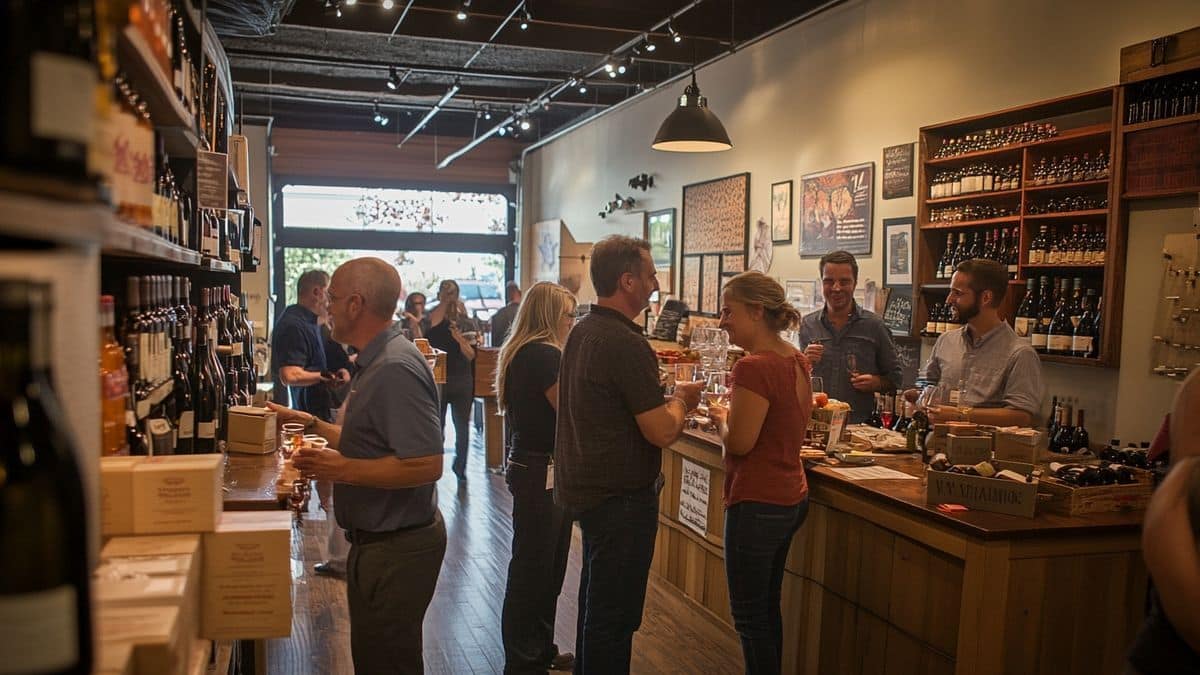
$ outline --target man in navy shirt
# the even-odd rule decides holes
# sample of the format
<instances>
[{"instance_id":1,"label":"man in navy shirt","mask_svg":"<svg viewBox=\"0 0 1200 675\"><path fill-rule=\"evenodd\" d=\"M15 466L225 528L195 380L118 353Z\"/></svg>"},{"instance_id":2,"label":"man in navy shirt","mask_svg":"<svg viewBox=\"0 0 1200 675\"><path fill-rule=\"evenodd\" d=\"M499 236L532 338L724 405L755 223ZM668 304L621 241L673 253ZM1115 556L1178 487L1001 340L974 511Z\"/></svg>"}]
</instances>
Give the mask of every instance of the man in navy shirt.
<instances>
[{"instance_id":1,"label":"man in navy shirt","mask_svg":"<svg viewBox=\"0 0 1200 675\"><path fill-rule=\"evenodd\" d=\"M326 421L332 421L332 400L328 385L337 382L348 382L350 378L348 370L339 369L334 377L326 377L327 365L324 342L318 324L326 309L326 292L330 276L322 270L310 270L300 276L297 290L298 302L286 308L272 331L272 371L275 383L273 401L286 406L290 401L291 408L311 413Z\"/></svg>"}]
</instances>

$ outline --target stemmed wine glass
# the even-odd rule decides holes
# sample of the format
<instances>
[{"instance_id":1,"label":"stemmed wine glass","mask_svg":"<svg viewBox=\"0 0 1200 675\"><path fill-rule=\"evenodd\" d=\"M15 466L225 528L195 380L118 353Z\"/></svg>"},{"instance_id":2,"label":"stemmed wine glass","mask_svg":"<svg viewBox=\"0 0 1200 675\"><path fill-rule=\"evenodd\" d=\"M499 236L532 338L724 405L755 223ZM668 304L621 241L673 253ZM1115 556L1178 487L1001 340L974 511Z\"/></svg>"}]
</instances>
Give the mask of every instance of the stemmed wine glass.
<instances>
[{"instance_id":1,"label":"stemmed wine glass","mask_svg":"<svg viewBox=\"0 0 1200 675\"><path fill-rule=\"evenodd\" d=\"M727 371L719 370L708 373L705 390L704 394L706 403L710 406L716 406L727 407L729 402L729 391L727 375Z\"/></svg>"},{"instance_id":2,"label":"stemmed wine glass","mask_svg":"<svg viewBox=\"0 0 1200 675\"><path fill-rule=\"evenodd\" d=\"M856 355L852 353L846 354L846 363L848 372L851 379L852 380L860 374L858 367Z\"/></svg>"}]
</instances>

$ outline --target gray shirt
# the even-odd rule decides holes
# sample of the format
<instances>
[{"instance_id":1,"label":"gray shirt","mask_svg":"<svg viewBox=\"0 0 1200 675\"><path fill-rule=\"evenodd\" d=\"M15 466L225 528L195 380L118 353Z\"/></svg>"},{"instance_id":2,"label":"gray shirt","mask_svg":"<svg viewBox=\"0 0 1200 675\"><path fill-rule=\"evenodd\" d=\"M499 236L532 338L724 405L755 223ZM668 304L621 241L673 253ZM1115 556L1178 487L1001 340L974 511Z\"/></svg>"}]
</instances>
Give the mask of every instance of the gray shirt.
<instances>
[{"instance_id":1,"label":"gray shirt","mask_svg":"<svg viewBox=\"0 0 1200 675\"><path fill-rule=\"evenodd\" d=\"M403 337L400 323L396 322L373 339L358 355L359 370L354 376L347 401L339 451L348 458L371 459L392 456L403 459L437 455L443 452L437 390L432 373L424 358L411 341ZM432 521L437 510L435 483L412 488L389 489L334 483L334 506L338 524L345 529L384 532L427 524Z\"/></svg>"},{"instance_id":2,"label":"gray shirt","mask_svg":"<svg viewBox=\"0 0 1200 675\"><path fill-rule=\"evenodd\" d=\"M932 349L930 358L920 376L932 384L939 384L946 399L952 390L960 391L963 403L974 408L1010 408L1027 412L1036 422L1041 406L1043 387L1040 360L1032 346L1020 338L1006 322L1001 322L997 327L977 339L972 337L968 324L939 336Z\"/></svg>"},{"instance_id":3,"label":"gray shirt","mask_svg":"<svg viewBox=\"0 0 1200 675\"><path fill-rule=\"evenodd\" d=\"M902 385L902 372L890 331L874 313L860 308L854 303L847 323L838 331L826 317L824 308L805 316L801 322L799 334L800 349L814 343L825 346L820 362L813 365L812 376L822 378L825 391L830 397L848 403L851 407L849 418L850 423L863 423L874 409L874 392L863 392L852 388L846 355L854 354L859 374L874 374L887 378L892 389Z\"/></svg>"}]
</instances>

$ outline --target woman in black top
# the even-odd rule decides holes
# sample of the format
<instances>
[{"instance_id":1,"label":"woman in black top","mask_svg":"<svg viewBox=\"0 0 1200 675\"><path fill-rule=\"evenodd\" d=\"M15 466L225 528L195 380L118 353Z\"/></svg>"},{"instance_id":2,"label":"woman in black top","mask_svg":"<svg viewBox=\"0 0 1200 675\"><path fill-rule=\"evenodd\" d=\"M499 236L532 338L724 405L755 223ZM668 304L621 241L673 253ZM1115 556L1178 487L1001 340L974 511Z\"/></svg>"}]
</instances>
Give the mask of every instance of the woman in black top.
<instances>
[{"instance_id":1,"label":"woman in black top","mask_svg":"<svg viewBox=\"0 0 1200 675\"><path fill-rule=\"evenodd\" d=\"M533 285L521 303L508 338L500 350L496 374L496 388L499 407L506 416L510 442L507 482L513 497L513 542L502 614L502 634L506 659L504 673L545 673L548 669L571 670L575 657L559 653L554 641L556 605L565 574L570 544L572 521L553 501L552 468L558 395L558 374L561 349L572 326L576 302L570 292L555 283L543 282Z\"/></svg>"},{"instance_id":2,"label":"woman in black top","mask_svg":"<svg viewBox=\"0 0 1200 675\"><path fill-rule=\"evenodd\" d=\"M479 332L474 320L466 314L465 306L459 298L459 286L454 280L443 280L439 286L438 297L439 304L428 315L428 327L424 332L431 346L447 352L446 365L446 382L443 386L440 404L442 423L444 433L447 409L451 409L456 438L456 453L452 469L460 481L466 481L465 469L469 450L470 434L469 423L474 397L474 377L473 364Z\"/></svg>"}]
</instances>

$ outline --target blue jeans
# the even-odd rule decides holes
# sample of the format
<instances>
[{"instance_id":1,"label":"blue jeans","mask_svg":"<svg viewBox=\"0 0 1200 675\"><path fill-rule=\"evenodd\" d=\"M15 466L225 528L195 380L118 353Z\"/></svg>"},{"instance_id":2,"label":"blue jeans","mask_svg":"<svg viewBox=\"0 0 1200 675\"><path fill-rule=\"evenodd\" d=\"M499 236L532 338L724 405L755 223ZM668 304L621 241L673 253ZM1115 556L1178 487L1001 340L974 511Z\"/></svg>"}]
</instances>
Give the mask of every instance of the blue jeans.
<instances>
[{"instance_id":1,"label":"blue jeans","mask_svg":"<svg viewBox=\"0 0 1200 675\"><path fill-rule=\"evenodd\" d=\"M577 515L582 533L582 564L579 594L575 675L610 675L629 672L633 635L640 627L649 572L654 551L658 513L658 492L660 485L609 499Z\"/></svg>"},{"instance_id":2,"label":"blue jeans","mask_svg":"<svg viewBox=\"0 0 1200 675\"><path fill-rule=\"evenodd\" d=\"M734 625L742 644L747 675L778 674L781 669L782 647L781 592L785 563L793 536L806 518L809 503L805 500L791 507L754 502L739 502L727 508L724 533L726 570Z\"/></svg>"}]
</instances>

